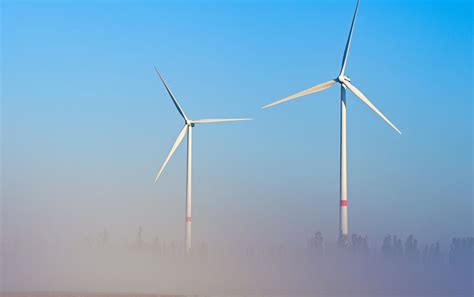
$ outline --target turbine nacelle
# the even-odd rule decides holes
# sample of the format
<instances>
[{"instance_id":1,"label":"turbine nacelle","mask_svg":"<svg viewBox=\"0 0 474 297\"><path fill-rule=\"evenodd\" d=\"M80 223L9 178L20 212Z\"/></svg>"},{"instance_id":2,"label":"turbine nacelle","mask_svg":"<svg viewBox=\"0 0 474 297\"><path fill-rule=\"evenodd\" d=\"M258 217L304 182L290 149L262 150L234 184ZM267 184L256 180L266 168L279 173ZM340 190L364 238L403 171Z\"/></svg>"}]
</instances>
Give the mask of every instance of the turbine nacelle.
<instances>
[{"instance_id":1,"label":"turbine nacelle","mask_svg":"<svg viewBox=\"0 0 474 297\"><path fill-rule=\"evenodd\" d=\"M336 79L337 82L343 84L344 81L346 81L350 82L352 80L347 76L343 75L339 75Z\"/></svg>"}]
</instances>

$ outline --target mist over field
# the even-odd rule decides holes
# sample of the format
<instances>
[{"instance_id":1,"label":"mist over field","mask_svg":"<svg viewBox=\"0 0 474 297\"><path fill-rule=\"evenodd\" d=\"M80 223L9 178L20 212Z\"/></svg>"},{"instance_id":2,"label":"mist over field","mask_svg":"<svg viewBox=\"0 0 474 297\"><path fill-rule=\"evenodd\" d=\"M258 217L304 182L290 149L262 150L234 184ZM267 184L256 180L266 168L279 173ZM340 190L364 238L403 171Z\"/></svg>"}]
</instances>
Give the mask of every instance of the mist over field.
<instances>
[{"instance_id":1,"label":"mist over field","mask_svg":"<svg viewBox=\"0 0 474 297\"><path fill-rule=\"evenodd\" d=\"M203 243L196 245L191 255L186 255L178 242L166 242L159 239L143 239L140 230L135 239L126 244L111 241L108 232L104 230L95 237L78 242L66 242L44 240L33 242L9 240L3 243L3 283L2 292L79 292L173 294L208 296L433 296L470 296L473 291L474 238L455 239L446 250L441 250L438 243L418 246L416 238L412 236L405 239L387 236L380 247L368 249L367 237L354 235L347 246L326 243L319 232L309 239L306 245L292 246L277 244L244 246L235 241L226 246L213 247Z\"/></svg>"}]
</instances>

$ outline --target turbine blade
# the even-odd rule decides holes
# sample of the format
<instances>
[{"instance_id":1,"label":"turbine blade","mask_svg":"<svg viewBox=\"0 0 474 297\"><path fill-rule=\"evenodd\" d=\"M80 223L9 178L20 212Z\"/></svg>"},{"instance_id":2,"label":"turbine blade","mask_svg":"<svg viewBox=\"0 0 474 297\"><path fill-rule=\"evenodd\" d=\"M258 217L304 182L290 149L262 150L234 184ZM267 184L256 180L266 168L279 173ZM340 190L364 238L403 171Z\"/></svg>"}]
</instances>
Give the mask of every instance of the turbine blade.
<instances>
[{"instance_id":1,"label":"turbine blade","mask_svg":"<svg viewBox=\"0 0 474 297\"><path fill-rule=\"evenodd\" d=\"M234 122L241 121L254 120L251 118L228 118L226 119L207 119L193 120L192 123L196 123L198 124L205 123L209 123L226 122Z\"/></svg>"},{"instance_id":2,"label":"turbine blade","mask_svg":"<svg viewBox=\"0 0 474 297\"><path fill-rule=\"evenodd\" d=\"M178 136L177 140L176 140L171 149L169 153L159 171L155 179L155 183L158 180L167 164L170 159L174 153L177 148L180 144L184 138L186 134L187 128L187 126L185 125Z\"/></svg>"},{"instance_id":3,"label":"turbine blade","mask_svg":"<svg viewBox=\"0 0 474 297\"><path fill-rule=\"evenodd\" d=\"M161 80L164 85L174 104L178 111L185 120L189 120L188 119L183 110L179 104L177 100L174 96L167 84L163 77L161 75L157 68L155 66L155 70L157 74Z\"/></svg>"},{"instance_id":4,"label":"turbine blade","mask_svg":"<svg viewBox=\"0 0 474 297\"><path fill-rule=\"evenodd\" d=\"M356 6L352 22L349 34L346 45L343 57L342 64L341 68L340 75L344 75L347 59L350 47L353 31L356 18L358 10L359 2L359 0L358 0Z\"/></svg>"},{"instance_id":5,"label":"turbine blade","mask_svg":"<svg viewBox=\"0 0 474 297\"><path fill-rule=\"evenodd\" d=\"M394 129L400 134L402 134L400 130L381 112L377 109L365 95L358 89L348 81L344 79L343 84L346 86L362 101L368 106L386 122Z\"/></svg>"},{"instance_id":6,"label":"turbine blade","mask_svg":"<svg viewBox=\"0 0 474 297\"><path fill-rule=\"evenodd\" d=\"M263 107L261 109L265 109L285 102L296 99L303 96L321 91L326 89L332 86L332 85L337 82L334 80L330 80L330 81L317 85L290 96L274 102Z\"/></svg>"}]
</instances>

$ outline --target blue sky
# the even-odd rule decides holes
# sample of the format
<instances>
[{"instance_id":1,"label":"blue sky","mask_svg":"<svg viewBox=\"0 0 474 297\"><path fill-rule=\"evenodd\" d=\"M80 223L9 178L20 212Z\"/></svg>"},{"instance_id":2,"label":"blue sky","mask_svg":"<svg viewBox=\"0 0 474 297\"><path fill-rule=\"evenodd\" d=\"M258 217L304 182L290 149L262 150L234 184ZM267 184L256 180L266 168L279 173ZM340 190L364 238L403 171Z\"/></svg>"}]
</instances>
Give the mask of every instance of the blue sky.
<instances>
[{"instance_id":1,"label":"blue sky","mask_svg":"<svg viewBox=\"0 0 474 297\"><path fill-rule=\"evenodd\" d=\"M194 239L211 242L224 238L264 238L303 242L315 230L322 230L328 239L336 239L338 227L339 114L338 87L266 111L259 110L265 104L337 76L355 2L349 1L296 2L286 1L166 2L156 1L2 1L2 216L6 233L42 234L73 229L82 235L106 227L125 238L143 224L146 235L181 240L183 232L185 169L185 145L178 150L158 184L152 181L181 128L182 122L152 68L157 65L188 115L194 119L212 117L254 117L255 122L201 126L194 129ZM348 77L404 132L401 137L350 93L348 99L349 232L367 234L376 240L387 233L414 234L423 240L446 240L452 236L472 234L472 98L472 3L468 1L361 1L347 68Z\"/></svg>"}]
</instances>

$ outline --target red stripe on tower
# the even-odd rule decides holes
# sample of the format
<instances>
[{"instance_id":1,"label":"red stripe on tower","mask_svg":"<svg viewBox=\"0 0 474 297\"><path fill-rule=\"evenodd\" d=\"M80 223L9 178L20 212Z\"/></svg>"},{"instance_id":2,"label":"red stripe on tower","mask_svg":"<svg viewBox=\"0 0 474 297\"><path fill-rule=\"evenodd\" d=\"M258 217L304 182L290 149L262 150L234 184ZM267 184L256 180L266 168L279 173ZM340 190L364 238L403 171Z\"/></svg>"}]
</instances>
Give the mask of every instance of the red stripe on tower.
<instances>
[{"instance_id":1,"label":"red stripe on tower","mask_svg":"<svg viewBox=\"0 0 474 297\"><path fill-rule=\"evenodd\" d=\"M341 200L340 202L340 206L347 206L347 200Z\"/></svg>"},{"instance_id":2,"label":"red stripe on tower","mask_svg":"<svg viewBox=\"0 0 474 297\"><path fill-rule=\"evenodd\" d=\"M186 222L191 222L192 218L189 216L190 217L186 217Z\"/></svg>"}]
</instances>

